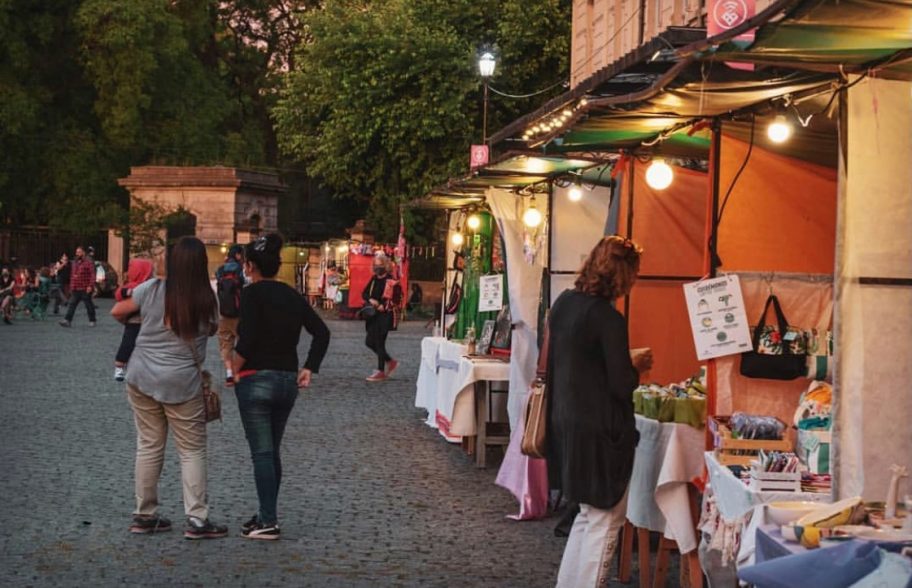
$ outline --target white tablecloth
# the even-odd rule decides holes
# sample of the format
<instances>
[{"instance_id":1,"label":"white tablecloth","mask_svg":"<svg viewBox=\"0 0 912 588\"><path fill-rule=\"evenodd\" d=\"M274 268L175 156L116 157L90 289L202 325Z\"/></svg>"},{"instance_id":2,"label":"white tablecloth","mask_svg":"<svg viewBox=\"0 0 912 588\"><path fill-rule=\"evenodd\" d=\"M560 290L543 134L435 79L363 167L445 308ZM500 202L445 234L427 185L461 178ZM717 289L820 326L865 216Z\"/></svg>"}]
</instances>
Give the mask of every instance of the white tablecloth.
<instances>
[{"instance_id":1,"label":"white tablecloth","mask_svg":"<svg viewBox=\"0 0 912 588\"><path fill-rule=\"evenodd\" d=\"M681 552L686 553L696 549L698 543L691 514L688 484L703 473L704 432L688 425L675 423L662 423L636 414L636 425L640 434L629 491L627 517L633 525L662 533L668 538L676 541Z\"/></svg>"},{"instance_id":2,"label":"white tablecloth","mask_svg":"<svg viewBox=\"0 0 912 588\"><path fill-rule=\"evenodd\" d=\"M473 387L476 381L509 381L509 363L503 361L466 358L466 345L438 338L425 338L422 342L422 357L416 393L416 405L428 411L427 425L438 428L444 437L453 442L459 442L462 436L474 435L476 430Z\"/></svg>"},{"instance_id":3,"label":"white tablecloth","mask_svg":"<svg viewBox=\"0 0 912 588\"><path fill-rule=\"evenodd\" d=\"M722 519L729 523L737 523L743 521L746 516L752 513L749 523L742 529L740 546L736 562L739 566L751 564L754 556L756 529L764 523L764 505L779 501L808 501L826 503L832 502L831 494L772 491L759 491L751 489L733 474L729 468L719 463L714 452L705 452L705 460L709 475L709 483Z\"/></svg>"}]
</instances>

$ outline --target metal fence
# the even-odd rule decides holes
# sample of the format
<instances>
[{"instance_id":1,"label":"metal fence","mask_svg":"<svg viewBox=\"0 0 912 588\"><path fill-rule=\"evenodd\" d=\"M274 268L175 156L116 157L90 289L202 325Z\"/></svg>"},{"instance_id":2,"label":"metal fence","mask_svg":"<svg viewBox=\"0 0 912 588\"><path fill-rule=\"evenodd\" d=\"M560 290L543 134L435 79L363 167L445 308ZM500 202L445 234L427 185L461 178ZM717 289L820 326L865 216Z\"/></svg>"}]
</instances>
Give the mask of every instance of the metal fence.
<instances>
[{"instance_id":1,"label":"metal fence","mask_svg":"<svg viewBox=\"0 0 912 588\"><path fill-rule=\"evenodd\" d=\"M100 231L83 234L53 231L49 227L30 226L28 227L0 227L0 262L29 267L39 267L55 262L65 252L72 256L77 246L94 247L96 260L107 260L108 252L108 235L106 231Z\"/></svg>"}]
</instances>

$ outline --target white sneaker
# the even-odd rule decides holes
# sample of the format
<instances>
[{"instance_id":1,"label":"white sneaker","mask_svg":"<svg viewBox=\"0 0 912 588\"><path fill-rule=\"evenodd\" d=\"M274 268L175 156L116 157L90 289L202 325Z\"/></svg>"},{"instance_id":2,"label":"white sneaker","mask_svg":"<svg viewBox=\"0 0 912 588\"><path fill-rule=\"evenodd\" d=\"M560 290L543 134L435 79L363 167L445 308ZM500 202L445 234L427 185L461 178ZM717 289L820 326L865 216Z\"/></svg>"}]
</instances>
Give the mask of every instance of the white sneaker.
<instances>
[{"instance_id":1,"label":"white sneaker","mask_svg":"<svg viewBox=\"0 0 912 588\"><path fill-rule=\"evenodd\" d=\"M115 381L122 382L125 380L125 369L122 367L116 366L114 372L114 377Z\"/></svg>"}]
</instances>

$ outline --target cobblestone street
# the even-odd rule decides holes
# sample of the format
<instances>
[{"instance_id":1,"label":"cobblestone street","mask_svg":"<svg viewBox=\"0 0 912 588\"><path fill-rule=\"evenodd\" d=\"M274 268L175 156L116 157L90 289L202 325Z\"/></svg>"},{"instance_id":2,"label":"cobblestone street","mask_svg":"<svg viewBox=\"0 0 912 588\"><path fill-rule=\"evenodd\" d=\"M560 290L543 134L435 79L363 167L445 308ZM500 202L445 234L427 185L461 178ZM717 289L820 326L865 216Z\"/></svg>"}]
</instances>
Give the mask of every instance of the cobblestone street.
<instances>
[{"instance_id":1,"label":"cobblestone street","mask_svg":"<svg viewBox=\"0 0 912 588\"><path fill-rule=\"evenodd\" d=\"M392 353L404 360L393 381L371 385L363 380L373 363L363 343L363 324L355 322L330 322L333 339L324 367L311 389L300 396L289 423L284 445L285 474L279 506L284 535L277 544L242 540L237 527L257 509L252 469L233 394L224 395L224 421L209 426L211 518L229 525L232 533L224 540L193 542L182 539L183 514L179 462L170 440L161 486L162 513L175 521L175 531L153 536L134 536L127 532L133 501L134 428L123 385L112 380L112 359L122 330L108 315L110 301L100 301L98 327L90 329L81 307L70 330L59 327L52 315L44 323L21 320L0 330L0 410L3 414L0 542L3 585L74 586L123 584L349 586L421 585L426 586L553 586L564 540L552 536L553 520L518 523L504 518L517 507L509 493L493 485L496 467L478 471L469 458L422 423L422 413L413 407L422 323L408 323L390 339ZM209 342L208 368L221 375L214 338Z\"/></svg>"}]
</instances>

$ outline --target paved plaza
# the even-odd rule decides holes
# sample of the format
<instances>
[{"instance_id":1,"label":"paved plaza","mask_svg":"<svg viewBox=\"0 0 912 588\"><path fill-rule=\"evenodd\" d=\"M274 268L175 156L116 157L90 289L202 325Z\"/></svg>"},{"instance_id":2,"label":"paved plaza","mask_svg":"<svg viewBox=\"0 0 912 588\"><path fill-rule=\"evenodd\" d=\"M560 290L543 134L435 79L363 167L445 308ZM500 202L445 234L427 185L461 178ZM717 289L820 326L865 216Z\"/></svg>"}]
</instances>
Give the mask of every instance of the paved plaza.
<instances>
[{"instance_id":1,"label":"paved plaza","mask_svg":"<svg viewBox=\"0 0 912 588\"><path fill-rule=\"evenodd\" d=\"M134 428L123 385L112 381L112 360L122 329L109 316L111 301L100 301L98 327L91 329L81 308L69 330L58 326L52 315L44 322L19 321L12 326L0 326L0 413L3 417L0 531L0 585L19 586L177 585L398 586L553 586L565 540L553 536L554 519L520 523L505 518L518 507L509 493L493 484L497 467L478 471L470 458L423 423L424 414L413 406L423 323L411 322L390 337L391 352L403 363L392 381L372 385L364 381L374 361L364 345L362 323L330 321L333 339L323 367L312 388L300 395L289 423L283 448L285 471L279 509L283 537L278 543L243 540L237 527L257 509L252 469L233 394L224 395L224 421L209 426L209 490L211 519L228 524L232 532L227 539L191 542L184 539L179 460L170 440L160 489L161 513L175 521L174 532L138 537L127 532L133 501ZM207 366L221 375L215 339L209 343Z\"/></svg>"}]
</instances>

